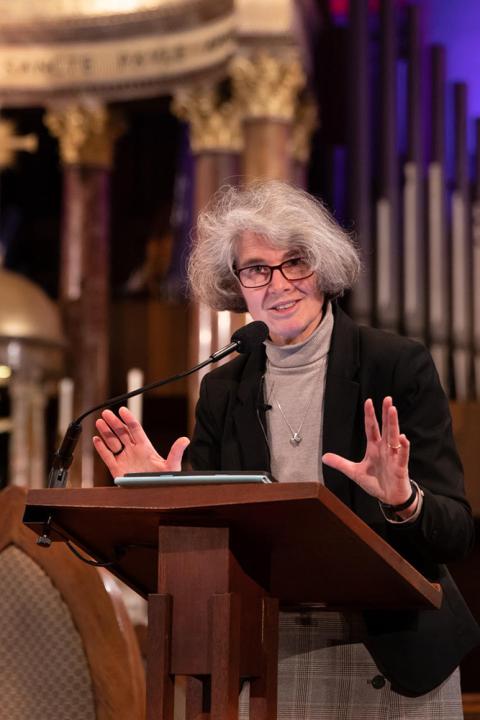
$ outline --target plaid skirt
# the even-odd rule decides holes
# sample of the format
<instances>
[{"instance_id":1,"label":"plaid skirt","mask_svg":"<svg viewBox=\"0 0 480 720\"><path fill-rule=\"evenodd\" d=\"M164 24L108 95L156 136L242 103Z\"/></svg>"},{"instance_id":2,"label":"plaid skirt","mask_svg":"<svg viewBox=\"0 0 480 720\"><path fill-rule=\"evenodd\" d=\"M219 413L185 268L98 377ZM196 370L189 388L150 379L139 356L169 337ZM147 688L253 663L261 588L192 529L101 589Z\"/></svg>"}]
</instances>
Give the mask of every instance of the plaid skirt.
<instances>
[{"instance_id":1,"label":"plaid skirt","mask_svg":"<svg viewBox=\"0 0 480 720\"><path fill-rule=\"evenodd\" d=\"M358 639L362 626L360 617L347 617L342 614L302 610L302 611L280 613L279 634L278 697L278 720L461 720L463 716L459 673L458 669L441 685L425 695L413 698L403 696L392 691L389 683L380 673L366 647ZM248 720L248 683L241 690L239 719Z\"/></svg>"}]
</instances>

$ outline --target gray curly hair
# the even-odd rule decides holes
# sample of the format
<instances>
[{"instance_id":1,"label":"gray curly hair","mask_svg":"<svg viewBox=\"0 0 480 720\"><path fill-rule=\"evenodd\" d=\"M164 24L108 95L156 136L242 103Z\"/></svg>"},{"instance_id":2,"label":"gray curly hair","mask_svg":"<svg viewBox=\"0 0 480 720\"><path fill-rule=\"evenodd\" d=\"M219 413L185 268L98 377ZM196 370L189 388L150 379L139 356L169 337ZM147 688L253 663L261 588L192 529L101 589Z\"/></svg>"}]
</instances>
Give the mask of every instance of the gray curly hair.
<instances>
[{"instance_id":1,"label":"gray curly hair","mask_svg":"<svg viewBox=\"0 0 480 720\"><path fill-rule=\"evenodd\" d=\"M246 230L264 237L274 248L298 250L310 263L316 274L319 289L329 297L339 296L355 282L361 266L358 252L352 239L337 223L322 203L307 193L286 183L277 181L259 181L245 187L224 186L214 195L207 208L198 217L195 242L188 263L188 278L193 296L213 309L240 312L248 311L238 281L234 273L236 246L239 239Z\"/></svg>"}]
</instances>

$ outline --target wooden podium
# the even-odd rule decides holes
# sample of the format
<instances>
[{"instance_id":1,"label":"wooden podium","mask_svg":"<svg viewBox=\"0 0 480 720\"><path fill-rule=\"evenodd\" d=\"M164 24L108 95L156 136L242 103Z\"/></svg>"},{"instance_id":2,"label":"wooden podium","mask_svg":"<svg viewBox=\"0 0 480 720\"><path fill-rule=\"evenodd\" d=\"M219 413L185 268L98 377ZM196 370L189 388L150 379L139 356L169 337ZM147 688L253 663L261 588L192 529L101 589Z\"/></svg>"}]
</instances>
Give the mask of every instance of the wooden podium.
<instances>
[{"instance_id":1,"label":"wooden podium","mask_svg":"<svg viewBox=\"0 0 480 720\"><path fill-rule=\"evenodd\" d=\"M55 541L71 540L98 561L112 562L111 571L148 600L147 720L173 720L174 676L186 676L186 719L233 720L238 717L239 678L250 678L250 719L269 720L276 718L276 677L278 634L278 605L318 604L326 609L399 608L440 607L441 589L430 583L320 483L311 483L197 485L131 489L114 487L32 490L28 493L24 522L40 535Z\"/></svg>"}]
</instances>

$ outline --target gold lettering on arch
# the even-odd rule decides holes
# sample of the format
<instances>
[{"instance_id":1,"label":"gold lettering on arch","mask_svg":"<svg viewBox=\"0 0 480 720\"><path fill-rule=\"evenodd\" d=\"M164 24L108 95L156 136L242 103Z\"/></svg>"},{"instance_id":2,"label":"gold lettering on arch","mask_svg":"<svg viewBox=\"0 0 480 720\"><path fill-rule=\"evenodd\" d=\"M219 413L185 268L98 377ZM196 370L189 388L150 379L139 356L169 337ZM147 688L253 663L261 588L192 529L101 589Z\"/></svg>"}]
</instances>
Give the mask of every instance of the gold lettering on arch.
<instances>
[{"instance_id":1,"label":"gold lettering on arch","mask_svg":"<svg viewBox=\"0 0 480 720\"><path fill-rule=\"evenodd\" d=\"M89 83L97 85L126 81L161 79L206 68L228 60L235 48L234 29L234 18L228 17L198 28L163 36L154 35L91 43L62 44L61 52L56 45L38 45L21 47L0 46L0 91L30 89L37 90L68 86L73 91L76 84L84 86Z\"/></svg>"}]
</instances>

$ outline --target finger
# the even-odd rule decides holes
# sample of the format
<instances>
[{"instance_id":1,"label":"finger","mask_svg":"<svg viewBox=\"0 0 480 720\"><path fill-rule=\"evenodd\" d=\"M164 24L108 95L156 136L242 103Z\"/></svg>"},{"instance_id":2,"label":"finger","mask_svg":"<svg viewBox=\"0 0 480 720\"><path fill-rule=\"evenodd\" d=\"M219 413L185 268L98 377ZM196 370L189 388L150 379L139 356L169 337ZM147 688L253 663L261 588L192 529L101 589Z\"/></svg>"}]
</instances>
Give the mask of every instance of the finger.
<instances>
[{"instance_id":1,"label":"finger","mask_svg":"<svg viewBox=\"0 0 480 720\"><path fill-rule=\"evenodd\" d=\"M116 474L116 463L115 458L112 453L109 449L105 444L101 437L95 436L92 439L94 447L100 457L107 467L112 476L114 478Z\"/></svg>"},{"instance_id":2,"label":"finger","mask_svg":"<svg viewBox=\"0 0 480 720\"><path fill-rule=\"evenodd\" d=\"M388 418L387 433L387 443L389 448L393 450L400 450L401 446L400 439L400 432L398 418L398 414L396 408L392 405L388 408L388 412L387 416Z\"/></svg>"},{"instance_id":3,"label":"finger","mask_svg":"<svg viewBox=\"0 0 480 720\"><path fill-rule=\"evenodd\" d=\"M124 445L122 441L106 422L101 418L95 422L96 427L102 441L108 450L112 453L118 452Z\"/></svg>"},{"instance_id":4,"label":"finger","mask_svg":"<svg viewBox=\"0 0 480 720\"><path fill-rule=\"evenodd\" d=\"M337 470L341 472L354 481L356 474L357 464L342 457L336 454L328 452L330 453L325 453L322 457L322 462L330 467Z\"/></svg>"},{"instance_id":5,"label":"finger","mask_svg":"<svg viewBox=\"0 0 480 720\"><path fill-rule=\"evenodd\" d=\"M186 448L190 442L189 438L185 437L180 437L174 442L166 459L167 470L177 471L181 471L181 464L183 455Z\"/></svg>"},{"instance_id":6,"label":"finger","mask_svg":"<svg viewBox=\"0 0 480 720\"><path fill-rule=\"evenodd\" d=\"M365 432L367 441L376 442L381 439L381 435L374 407L373 402L370 398L365 401L364 408L364 416Z\"/></svg>"},{"instance_id":7,"label":"finger","mask_svg":"<svg viewBox=\"0 0 480 720\"><path fill-rule=\"evenodd\" d=\"M137 444L148 442L150 445L150 442L141 424L130 410L127 407L123 406L119 409L119 414L122 420L128 429L133 442Z\"/></svg>"},{"instance_id":8,"label":"finger","mask_svg":"<svg viewBox=\"0 0 480 720\"><path fill-rule=\"evenodd\" d=\"M386 396L383 400L382 405L382 430L381 434L382 438L385 442L388 442L389 432L389 410L392 405L392 399L390 396Z\"/></svg>"},{"instance_id":9,"label":"finger","mask_svg":"<svg viewBox=\"0 0 480 720\"><path fill-rule=\"evenodd\" d=\"M114 434L125 445L127 445L134 442L127 426L115 413L108 409L102 412L102 418Z\"/></svg>"},{"instance_id":10,"label":"finger","mask_svg":"<svg viewBox=\"0 0 480 720\"><path fill-rule=\"evenodd\" d=\"M399 441L400 447L398 451L398 461L399 467L403 469L407 469L409 460L410 448L410 443L408 439L404 434L399 434Z\"/></svg>"}]
</instances>

